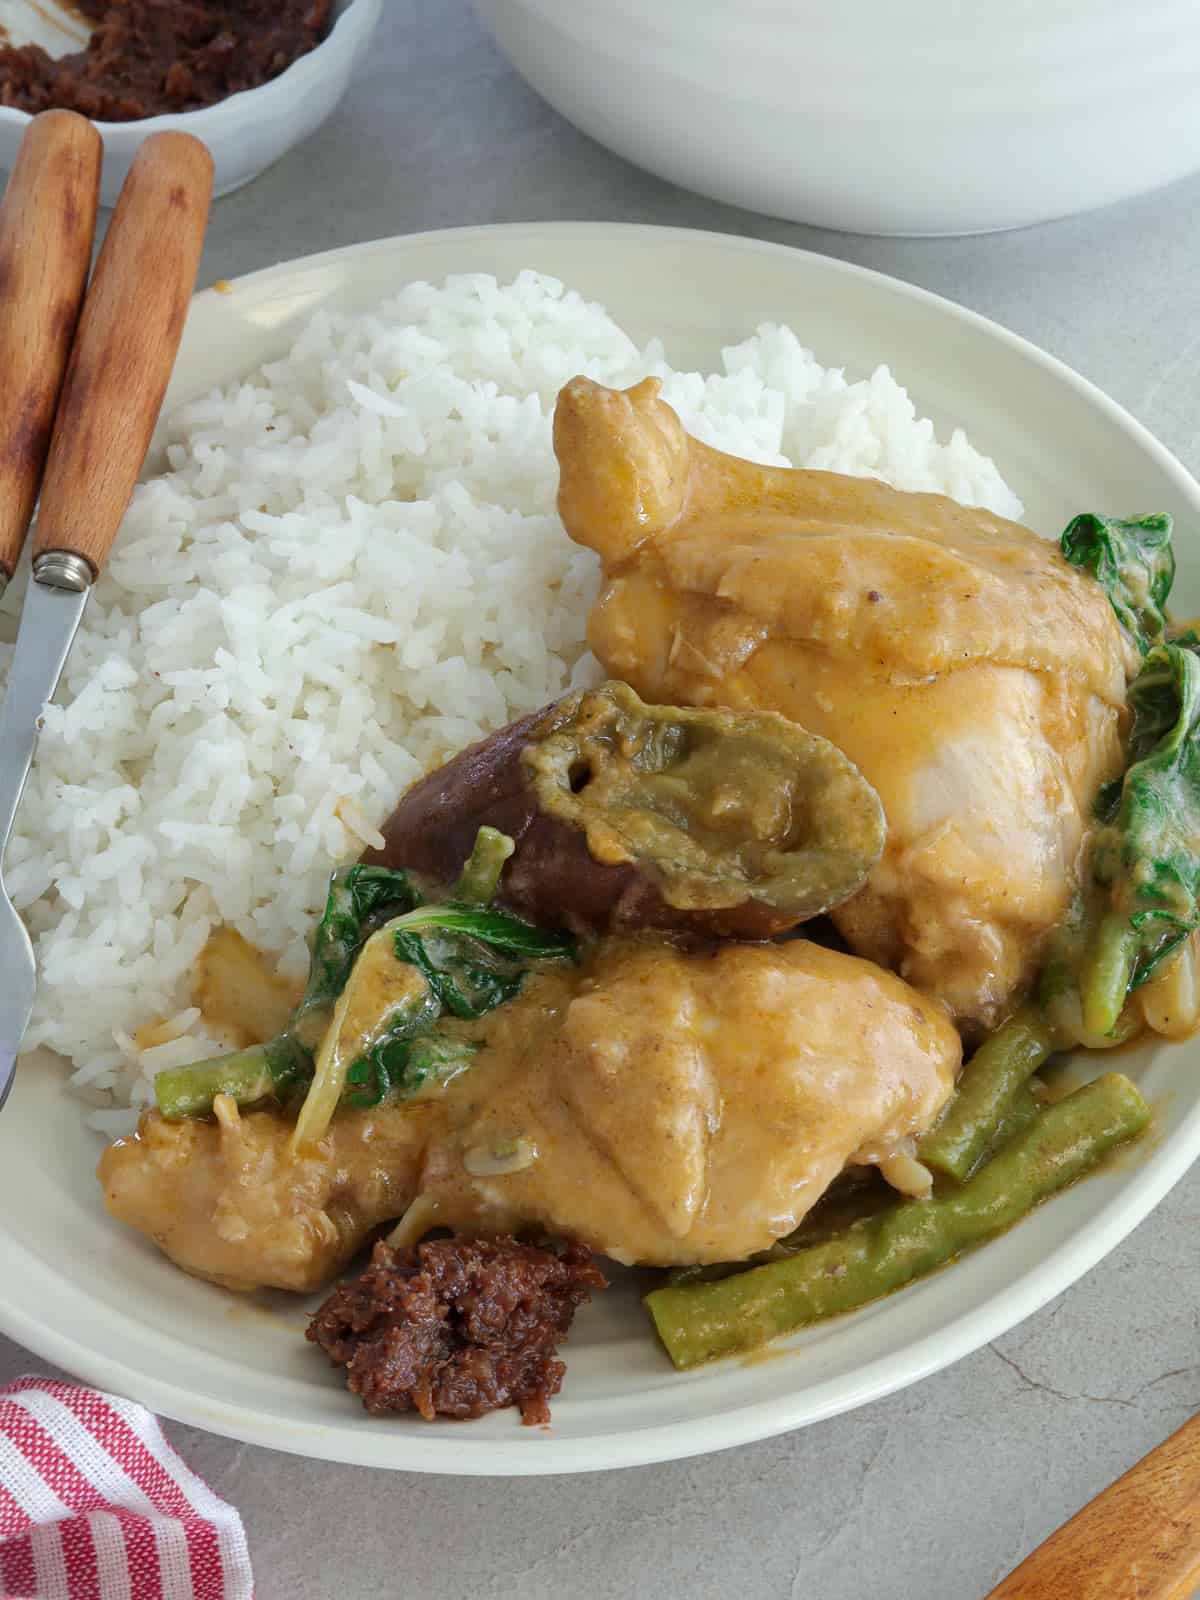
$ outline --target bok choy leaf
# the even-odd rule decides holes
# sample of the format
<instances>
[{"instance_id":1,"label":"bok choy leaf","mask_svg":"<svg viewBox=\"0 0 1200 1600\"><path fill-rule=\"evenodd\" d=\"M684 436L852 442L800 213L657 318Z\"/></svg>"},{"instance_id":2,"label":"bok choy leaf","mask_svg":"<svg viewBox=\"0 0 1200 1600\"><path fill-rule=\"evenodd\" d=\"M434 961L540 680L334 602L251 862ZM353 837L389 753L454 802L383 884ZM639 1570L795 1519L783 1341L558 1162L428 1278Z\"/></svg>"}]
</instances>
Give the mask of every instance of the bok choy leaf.
<instances>
[{"instance_id":1,"label":"bok choy leaf","mask_svg":"<svg viewBox=\"0 0 1200 1600\"><path fill-rule=\"evenodd\" d=\"M1063 533L1060 546L1069 563L1091 575L1106 592L1121 625L1142 655L1164 641L1166 629L1166 602L1174 579L1175 559L1171 544L1172 518L1164 513L1127 520L1111 519L1088 513L1075 517Z\"/></svg>"}]
</instances>

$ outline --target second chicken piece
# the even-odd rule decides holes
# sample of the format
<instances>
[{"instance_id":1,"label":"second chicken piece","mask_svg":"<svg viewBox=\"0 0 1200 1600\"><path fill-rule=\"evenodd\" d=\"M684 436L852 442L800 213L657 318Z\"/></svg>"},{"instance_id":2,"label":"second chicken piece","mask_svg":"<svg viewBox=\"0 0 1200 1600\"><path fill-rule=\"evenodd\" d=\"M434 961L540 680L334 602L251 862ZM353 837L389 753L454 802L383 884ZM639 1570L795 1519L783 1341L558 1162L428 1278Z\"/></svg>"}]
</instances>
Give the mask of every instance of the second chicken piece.
<instances>
[{"instance_id":1,"label":"second chicken piece","mask_svg":"<svg viewBox=\"0 0 1200 1600\"><path fill-rule=\"evenodd\" d=\"M941 1009L867 962L801 940L682 953L655 938L600 940L580 966L560 963L532 977L519 996L465 1029L480 1042L470 1068L428 1095L339 1114L311 1152L290 1155L291 1121L270 1111L240 1112L226 1097L218 1101L216 1121L167 1121L157 1111L145 1114L138 1134L106 1149L98 1170L112 1214L151 1236L184 1269L241 1290L266 1285L304 1291L321 1287L380 1225L404 1213L412 1241L439 1225L464 1234L541 1230L570 1237L620 1261L664 1265L741 1259L794 1229L846 1165L875 1164L893 1183L910 1189L923 1176L912 1157L913 1140L931 1126L951 1094L961 1058L959 1039Z\"/></svg>"}]
</instances>

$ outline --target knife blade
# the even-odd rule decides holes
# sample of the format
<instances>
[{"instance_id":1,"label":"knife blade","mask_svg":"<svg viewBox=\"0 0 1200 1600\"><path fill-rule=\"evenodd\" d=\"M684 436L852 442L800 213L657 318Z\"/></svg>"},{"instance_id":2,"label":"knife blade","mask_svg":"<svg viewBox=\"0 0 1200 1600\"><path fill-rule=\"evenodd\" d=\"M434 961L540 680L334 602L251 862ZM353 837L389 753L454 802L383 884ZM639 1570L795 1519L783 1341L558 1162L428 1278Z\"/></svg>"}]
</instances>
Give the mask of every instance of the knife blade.
<instances>
[{"instance_id":1,"label":"knife blade","mask_svg":"<svg viewBox=\"0 0 1200 1600\"><path fill-rule=\"evenodd\" d=\"M146 139L130 167L83 305L58 403L41 486L34 542L33 576L26 595L0 723L0 866L32 761L48 700L53 696L86 606L90 589L108 557L145 458L177 352L196 275L210 202L213 165L207 148L189 135L166 131ZM0 1107L13 1079L15 1057L32 1010L37 976L28 935L5 893L0 875ZM0 547L0 573L11 572L16 554ZM29 241L18 238L14 259L26 259ZM10 541L19 552L25 529Z\"/></svg>"},{"instance_id":2,"label":"knife blade","mask_svg":"<svg viewBox=\"0 0 1200 1600\"><path fill-rule=\"evenodd\" d=\"M54 695L89 597L89 589L76 592L33 580L25 598L9 682L0 715L0 848L6 846L32 763L46 705ZM2 1110L12 1081L16 1053L29 1021L35 993L32 947L23 924L16 925L28 951L28 960L15 960L5 941L3 979L0 985L0 1106Z\"/></svg>"},{"instance_id":3,"label":"knife blade","mask_svg":"<svg viewBox=\"0 0 1200 1600\"><path fill-rule=\"evenodd\" d=\"M87 282L99 197L103 142L95 127L79 115L57 109L34 118L25 132L0 210L0 595L16 569L34 509ZM7 896L2 874L5 847L27 774L42 708L54 686L43 692L35 678L58 679L60 648L51 636L40 651L23 650L24 668L13 672L0 718L0 1109L11 1088L16 1056L32 1008L35 983L33 954L28 934ZM49 609L61 632L73 637L83 596L71 595ZM25 617L44 609L32 600Z\"/></svg>"}]
</instances>

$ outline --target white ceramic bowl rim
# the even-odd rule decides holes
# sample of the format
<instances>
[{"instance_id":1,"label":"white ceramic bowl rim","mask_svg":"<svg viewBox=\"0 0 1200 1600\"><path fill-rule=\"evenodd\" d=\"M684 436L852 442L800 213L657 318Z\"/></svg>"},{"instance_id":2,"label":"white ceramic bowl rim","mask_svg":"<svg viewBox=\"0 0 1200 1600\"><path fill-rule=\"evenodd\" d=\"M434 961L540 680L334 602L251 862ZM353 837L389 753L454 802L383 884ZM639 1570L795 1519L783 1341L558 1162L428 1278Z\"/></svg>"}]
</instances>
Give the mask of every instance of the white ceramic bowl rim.
<instances>
[{"instance_id":1,"label":"white ceramic bowl rim","mask_svg":"<svg viewBox=\"0 0 1200 1600\"><path fill-rule=\"evenodd\" d=\"M102 135L110 137L121 135L141 139L160 131L181 129L203 139L207 130L231 111L241 110L252 99L265 114L268 97L279 102L317 77L324 66L321 59L335 42L353 44L357 41L349 36L368 23L368 9L356 0L345 0L327 35L316 48L299 57L283 72L255 88L239 91L207 106L189 111L163 113L150 118L116 122L95 120L94 125ZM32 120L32 114L14 107L0 106L0 121L18 125Z\"/></svg>"},{"instance_id":2,"label":"white ceramic bowl rim","mask_svg":"<svg viewBox=\"0 0 1200 1600\"><path fill-rule=\"evenodd\" d=\"M1115 11L1093 16L1082 29L1077 15L1039 3L1035 15L1019 18L1006 11L1006 24L979 48L977 10L924 4L916 11L857 1L832 10L790 0L781 16L777 0L759 6L730 8L720 0L660 0L651 8L636 0L605 0L601 6L575 0L510 0L547 26L610 57L615 65L631 59L709 94L713 92L712 63L718 57L731 74L723 92L762 106L763 85L770 87L770 106L785 107L795 87L799 61L805 62L807 97L830 101L843 116L855 112L870 124L880 120L879 108L870 97L880 92L887 107L901 70L906 84L904 116L938 123L949 84L957 118L977 117L988 106L1012 114L1012 74L1042 85L1055 103L1088 105L1105 91L1153 84L1164 71L1182 75L1192 69L1192 59L1179 49L1179 0L1144 0L1138 20L1138 49L1127 49L1128 19Z\"/></svg>"},{"instance_id":3,"label":"white ceramic bowl rim","mask_svg":"<svg viewBox=\"0 0 1200 1600\"><path fill-rule=\"evenodd\" d=\"M899 236L958 235L1032 225L1139 195L1200 170L1200 104L1193 90L1200 59L1197 0L1011 0L1003 6L964 5L963 0L850 0L832 8L818 0L654 0L474 0L475 8L510 61L536 91L585 134L663 179L744 209L831 229ZM1137 118L1105 116L1102 107L1139 101Z\"/></svg>"}]
</instances>

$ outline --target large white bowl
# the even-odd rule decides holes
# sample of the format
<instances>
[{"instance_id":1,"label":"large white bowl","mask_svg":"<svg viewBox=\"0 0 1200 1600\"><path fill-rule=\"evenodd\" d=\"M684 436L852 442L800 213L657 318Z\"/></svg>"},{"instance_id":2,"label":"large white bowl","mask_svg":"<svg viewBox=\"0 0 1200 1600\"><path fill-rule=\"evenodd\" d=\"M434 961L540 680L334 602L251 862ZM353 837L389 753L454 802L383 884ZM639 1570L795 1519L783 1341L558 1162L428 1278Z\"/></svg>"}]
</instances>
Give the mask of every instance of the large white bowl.
<instances>
[{"instance_id":1,"label":"large white bowl","mask_svg":"<svg viewBox=\"0 0 1200 1600\"><path fill-rule=\"evenodd\" d=\"M284 1450L377 1466L461 1473L550 1473L636 1464L720 1448L793 1428L874 1399L928 1374L1001 1334L1078 1278L1138 1223L1200 1153L1200 1073L1194 1044L1121 1054L1160 1109L1152 1138L971 1257L861 1313L806 1331L768 1358L676 1375L654 1340L628 1278L581 1313L567 1348L568 1376L550 1431L520 1428L511 1412L463 1425L368 1419L303 1336L303 1308L281 1297L253 1305L181 1275L145 1241L107 1219L92 1172L99 1150L51 1057L25 1061L0 1124L0 1328L50 1360L180 1420ZM762 243L678 230L561 223L469 229L364 245L269 270L195 299L170 399L190 398L280 355L315 309L364 310L408 279L475 271L509 277L529 265L557 275L606 303L638 340L660 333L673 363L715 364L721 347L765 320L792 321L823 360L863 374L884 359L909 381L916 406L943 428L958 422L1001 463L1036 526L1053 533L1077 510L1169 510L1179 519L1180 609L1200 612L1200 486L1134 420L1068 369L998 327L921 291L838 262Z\"/></svg>"},{"instance_id":2,"label":"large white bowl","mask_svg":"<svg viewBox=\"0 0 1200 1600\"><path fill-rule=\"evenodd\" d=\"M341 101L379 19L384 0L335 0L336 21L326 39L277 77L255 89L241 92L200 110L121 123L97 122L105 150L100 204L113 207L135 154L149 134L173 128L193 134L209 147L215 162L214 196L219 197L243 186L320 128ZM0 106L0 170L10 170L30 117L24 112Z\"/></svg>"},{"instance_id":3,"label":"large white bowl","mask_svg":"<svg viewBox=\"0 0 1200 1600\"><path fill-rule=\"evenodd\" d=\"M946 234L1001 229L1042 221L1131 196L1200 169L1200 8L1194 0L817 0L514 0L474 0L480 16L515 66L550 103L587 133L639 165L715 198L794 220L873 234Z\"/></svg>"}]
</instances>

